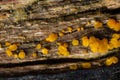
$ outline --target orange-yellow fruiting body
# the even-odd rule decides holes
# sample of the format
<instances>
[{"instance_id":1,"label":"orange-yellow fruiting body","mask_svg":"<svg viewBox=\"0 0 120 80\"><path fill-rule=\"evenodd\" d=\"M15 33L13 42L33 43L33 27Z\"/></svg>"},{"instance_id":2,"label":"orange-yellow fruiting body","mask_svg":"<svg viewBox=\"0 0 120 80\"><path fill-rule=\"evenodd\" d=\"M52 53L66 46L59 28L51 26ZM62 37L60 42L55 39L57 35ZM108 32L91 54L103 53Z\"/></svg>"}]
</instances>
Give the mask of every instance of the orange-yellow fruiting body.
<instances>
[{"instance_id":1,"label":"orange-yellow fruiting body","mask_svg":"<svg viewBox=\"0 0 120 80\"><path fill-rule=\"evenodd\" d=\"M13 55L12 51L8 49L7 48L6 53L9 57Z\"/></svg>"},{"instance_id":2,"label":"orange-yellow fruiting body","mask_svg":"<svg viewBox=\"0 0 120 80\"><path fill-rule=\"evenodd\" d=\"M72 32L73 28L72 27L68 27L68 32Z\"/></svg>"},{"instance_id":3,"label":"orange-yellow fruiting body","mask_svg":"<svg viewBox=\"0 0 120 80\"><path fill-rule=\"evenodd\" d=\"M18 55L16 54L14 54L14 58L18 58Z\"/></svg>"},{"instance_id":4,"label":"orange-yellow fruiting body","mask_svg":"<svg viewBox=\"0 0 120 80\"><path fill-rule=\"evenodd\" d=\"M91 63L90 62L86 62L81 64L83 68L91 68Z\"/></svg>"},{"instance_id":5,"label":"orange-yellow fruiting body","mask_svg":"<svg viewBox=\"0 0 120 80\"><path fill-rule=\"evenodd\" d=\"M43 54L47 55L49 51L47 48L43 48L42 51Z\"/></svg>"},{"instance_id":6,"label":"orange-yellow fruiting body","mask_svg":"<svg viewBox=\"0 0 120 80\"><path fill-rule=\"evenodd\" d=\"M73 39L75 40L72 40L72 45L74 46L78 46L79 45L79 41L77 39Z\"/></svg>"},{"instance_id":7,"label":"orange-yellow fruiting body","mask_svg":"<svg viewBox=\"0 0 120 80\"><path fill-rule=\"evenodd\" d=\"M86 36L82 38L82 45L86 47L88 47L89 43L89 40L87 36Z\"/></svg>"},{"instance_id":8,"label":"orange-yellow fruiting body","mask_svg":"<svg viewBox=\"0 0 120 80\"><path fill-rule=\"evenodd\" d=\"M68 67L72 70L75 70L79 67L76 65L71 65Z\"/></svg>"},{"instance_id":9,"label":"orange-yellow fruiting body","mask_svg":"<svg viewBox=\"0 0 120 80\"><path fill-rule=\"evenodd\" d=\"M15 44L13 44L8 47L11 51L13 51L17 50L17 45Z\"/></svg>"},{"instance_id":10,"label":"orange-yellow fruiting body","mask_svg":"<svg viewBox=\"0 0 120 80\"><path fill-rule=\"evenodd\" d=\"M10 46L12 44L9 42L5 42L5 46Z\"/></svg>"},{"instance_id":11,"label":"orange-yellow fruiting body","mask_svg":"<svg viewBox=\"0 0 120 80\"><path fill-rule=\"evenodd\" d=\"M37 44L36 49L41 49L42 45L41 44Z\"/></svg>"},{"instance_id":12,"label":"orange-yellow fruiting body","mask_svg":"<svg viewBox=\"0 0 120 80\"><path fill-rule=\"evenodd\" d=\"M37 57L37 53L33 52L35 53L32 53L32 57L36 58Z\"/></svg>"},{"instance_id":13,"label":"orange-yellow fruiting body","mask_svg":"<svg viewBox=\"0 0 120 80\"><path fill-rule=\"evenodd\" d=\"M99 28L103 26L102 22L98 21L95 21L94 26L94 28Z\"/></svg>"},{"instance_id":14,"label":"orange-yellow fruiting body","mask_svg":"<svg viewBox=\"0 0 120 80\"><path fill-rule=\"evenodd\" d=\"M107 23L108 27L111 29L116 30L114 31L119 31L120 29L120 22L117 21L113 19L109 19Z\"/></svg>"},{"instance_id":15,"label":"orange-yellow fruiting body","mask_svg":"<svg viewBox=\"0 0 120 80\"><path fill-rule=\"evenodd\" d=\"M60 54L64 56L68 56L70 54L69 51L68 51L66 46L60 45L59 47L58 45L58 50L59 54Z\"/></svg>"},{"instance_id":16,"label":"orange-yellow fruiting body","mask_svg":"<svg viewBox=\"0 0 120 80\"><path fill-rule=\"evenodd\" d=\"M107 66L111 66L110 65L118 63L118 58L114 56L112 57L111 57L107 59L106 59L105 63Z\"/></svg>"},{"instance_id":17,"label":"orange-yellow fruiting body","mask_svg":"<svg viewBox=\"0 0 120 80\"><path fill-rule=\"evenodd\" d=\"M80 31L82 29L79 27L78 26L77 31Z\"/></svg>"},{"instance_id":18,"label":"orange-yellow fruiting body","mask_svg":"<svg viewBox=\"0 0 120 80\"><path fill-rule=\"evenodd\" d=\"M59 32L59 36L61 37L65 35L64 34L63 32Z\"/></svg>"},{"instance_id":19,"label":"orange-yellow fruiting body","mask_svg":"<svg viewBox=\"0 0 120 80\"><path fill-rule=\"evenodd\" d=\"M62 46L67 47L68 47L68 43L63 43Z\"/></svg>"},{"instance_id":20,"label":"orange-yellow fruiting body","mask_svg":"<svg viewBox=\"0 0 120 80\"><path fill-rule=\"evenodd\" d=\"M46 39L46 41L50 42L54 42L56 39L57 41L58 35L54 33L51 33Z\"/></svg>"},{"instance_id":21,"label":"orange-yellow fruiting body","mask_svg":"<svg viewBox=\"0 0 120 80\"><path fill-rule=\"evenodd\" d=\"M20 59L24 59L26 54L25 53L24 51L20 51L18 55L18 56Z\"/></svg>"},{"instance_id":22,"label":"orange-yellow fruiting body","mask_svg":"<svg viewBox=\"0 0 120 80\"><path fill-rule=\"evenodd\" d=\"M82 28L81 26L81 30L84 30L83 26Z\"/></svg>"}]
</instances>

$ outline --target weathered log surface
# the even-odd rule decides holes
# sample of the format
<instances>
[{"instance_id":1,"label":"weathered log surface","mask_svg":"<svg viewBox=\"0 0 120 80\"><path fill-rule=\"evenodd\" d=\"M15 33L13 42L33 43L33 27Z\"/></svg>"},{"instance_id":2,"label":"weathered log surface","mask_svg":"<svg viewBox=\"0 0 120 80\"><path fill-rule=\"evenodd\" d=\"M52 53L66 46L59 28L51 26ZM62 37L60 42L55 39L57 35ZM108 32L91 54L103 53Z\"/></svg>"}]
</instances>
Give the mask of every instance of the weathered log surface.
<instances>
[{"instance_id":1,"label":"weathered log surface","mask_svg":"<svg viewBox=\"0 0 120 80\"><path fill-rule=\"evenodd\" d=\"M87 62L91 63L92 67L93 68L101 66L105 66L105 60L111 56L115 56L119 58L120 60L119 48L109 51L104 54L97 53L93 53L87 46L87 48L82 46L82 43L81 38L84 36L91 36L93 35L98 37L99 38L106 38L109 40L112 36L112 34L116 33L120 34L120 31L117 31L117 32L107 28L106 22L107 22L109 18L114 17L118 20L120 20L120 1L118 0L88 0L90 1L84 0L26 0L1 0L0 3L0 42L2 46L0 50L0 75L5 74L4 76L11 76L23 74L34 71L37 72L37 71L43 73L69 70L70 65L75 65L80 66L77 68L82 68L82 63ZM6 42L9 42L13 44L20 44L17 50L12 52L18 54L23 49L26 53L26 57L23 59L11 57L8 57L5 53L5 52L8 47L4 46ZM68 56L59 55L58 53L58 49L57 42L63 42L68 43L69 47L68 46L70 53ZM58 33L65 29L65 35L61 37L60 37L55 41L51 43L45 41L46 37L50 35L49 34L53 33L60 34ZM49 49L49 54L45 55L42 54L41 50L36 50L35 48L38 43L42 43L42 47L45 47ZM103 24L103 28L96 29L93 27L93 23L96 18L100 20ZM78 39L80 41L80 45L78 46L72 46L70 42L74 39ZM68 32L67 29L69 26L73 28L72 32ZM30 55L35 52L37 53L37 57L35 58ZM77 31L78 26L79 27L85 29L81 31ZM88 22L91 22L91 24L87 25Z\"/></svg>"}]
</instances>

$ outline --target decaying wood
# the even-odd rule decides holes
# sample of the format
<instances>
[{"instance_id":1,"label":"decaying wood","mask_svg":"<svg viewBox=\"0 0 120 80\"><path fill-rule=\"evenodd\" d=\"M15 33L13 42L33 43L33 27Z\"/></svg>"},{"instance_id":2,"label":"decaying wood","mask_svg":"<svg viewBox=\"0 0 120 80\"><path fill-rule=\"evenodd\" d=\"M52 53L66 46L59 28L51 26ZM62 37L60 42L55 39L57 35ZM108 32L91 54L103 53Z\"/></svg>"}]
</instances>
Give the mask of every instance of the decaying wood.
<instances>
[{"instance_id":1,"label":"decaying wood","mask_svg":"<svg viewBox=\"0 0 120 80\"><path fill-rule=\"evenodd\" d=\"M104 66L104 62L106 58L112 55L114 55L120 58L119 49L114 50L110 52L109 50L107 54L102 54L98 55L98 53L94 54L89 49L85 48L81 45L76 47L71 46L71 44L69 45L71 54L68 56L61 56L57 54L57 48L56 43L59 42L65 42L69 43L70 42L74 39L78 39L81 43L81 38L86 35L91 36L89 35L100 34L99 36L105 37L109 39L113 33L117 33L113 31L105 28L95 29L94 29L92 24L86 27L86 23L89 21L93 22L96 18L99 19L103 23L106 28L106 24L107 20L111 17L116 17L119 21L120 19L120 1L118 0L88 0L90 1L84 0L26 0L4 0L0 1L0 2L0 43L2 44L3 48L0 49L0 75L2 76L3 72L6 76L11 76L18 75L26 73L33 71L44 72L55 72L56 70L61 71L68 70L70 65L79 65L83 62L91 62L93 68L99 66ZM26 51L27 56L23 59L17 59L13 57L8 57L5 53L6 47L3 47L5 46L5 42L18 43L22 44L18 47L18 51L22 49ZM51 43L49 43L45 42L45 38L51 33L57 33L65 29L67 29L68 25L73 27L73 31L72 33L66 32L64 36L63 37L59 37L55 42ZM50 48L49 53L48 55L44 55L40 53L42 52L36 50L35 47L38 43L41 43L43 47L48 47ZM34 58L29 55L33 52L37 52L39 57L35 58ZM76 29L77 27L83 27L86 29L77 33ZM84 50L88 50L87 51L92 54L84 54L84 57L83 54ZM50 70L54 70L55 71L50 71Z\"/></svg>"}]
</instances>

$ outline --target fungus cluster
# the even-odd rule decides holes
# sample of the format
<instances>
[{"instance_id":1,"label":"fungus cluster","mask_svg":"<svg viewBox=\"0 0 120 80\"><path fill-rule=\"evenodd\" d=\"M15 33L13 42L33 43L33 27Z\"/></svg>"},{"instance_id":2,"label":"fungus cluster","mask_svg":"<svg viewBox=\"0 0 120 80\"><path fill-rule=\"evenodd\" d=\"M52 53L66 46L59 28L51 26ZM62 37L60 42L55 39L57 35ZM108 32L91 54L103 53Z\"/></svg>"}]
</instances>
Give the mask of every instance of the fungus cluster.
<instances>
[{"instance_id":1,"label":"fungus cluster","mask_svg":"<svg viewBox=\"0 0 120 80\"><path fill-rule=\"evenodd\" d=\"M119 41L120 37L120 34L113 34L112 38L108 41L106 38L104 38L101 40L97 38L96 38L93 36L89 37L89 38L86 36L85 35L82 39L82 45L85 47L90 47L91 51L93 52L104 53L108 51L108 50L112 50L112 49L120 47L120 39Z\"/></svg>"},{"instance_id":2,"label":"fungus cluster","mask_svg":"<svg viewBox=\"0 0 120 80\"><path fill-rule=\"evenodd\" d=\"M107 23L108 27L111 29L116 30L114 31L119 31L120 29L120 22L115 20L116 19L109 19Z\"/></svg>"},{"instance_id":3,"label":"fungus cluster","mask_svg":"<svg viewBox=\"0 0 120 80\"><path fill-rule=\"evenodd\" d=\"M114 56L111 57L107 59L106 59L105 63L107 66L111 66L110 65L118 63L118 58Z\"/></svg>"},{"instance_id":4,"label":"fungus cluster","mask_svg":"<svg viewBox=\"0 0 120 80\"><path fill-rule=\"evenodd\" d=\"M102 22L99 21L95 21L94 24L94 28L99 28L103 26Z\"/></svg>"},{"instance_id":5,"label":"fungus cluster","mask_svg":"<svg viewBox=\"0 0 120 80\"><path fill-rule=\"evenodd\" d=\"M54 42L56 39L57 41L58 35L54 33L51 33L46 39L46 41L50 42Z\"/></svg>"},{"instance_id":6,"label":"fungus cluster","mask_svg":"<svg viewBox=\"0 0 120 80\"><path fill-rule=\"evenodd\" d=\"M70 54L67 48L68 47L67 43L63 44L62 44L58 46L58 53L64 56L68 56Z\"/></svg>"}]
</instances>

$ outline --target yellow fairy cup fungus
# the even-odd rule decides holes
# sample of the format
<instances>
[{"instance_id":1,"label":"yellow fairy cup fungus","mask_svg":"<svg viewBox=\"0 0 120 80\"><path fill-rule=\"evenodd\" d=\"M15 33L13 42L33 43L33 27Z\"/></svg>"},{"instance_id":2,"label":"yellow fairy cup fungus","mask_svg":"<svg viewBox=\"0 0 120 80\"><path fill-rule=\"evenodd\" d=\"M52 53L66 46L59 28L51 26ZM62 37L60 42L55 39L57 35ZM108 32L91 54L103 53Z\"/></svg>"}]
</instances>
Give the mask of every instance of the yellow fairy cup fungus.
<instances>
[{"instance_id":1,"label":"yellow fairy cup fungus","mask_svg":"<svg viewBox=\"0 0 120 80\"><path fill-rule=\"evenodd\" d=\"M89 40L87 36L84 36L82 39L82 44L84 47L88 47L89 43Z\"/></svg>"},{"instance_id":2,"label":"yellow fairy cup fungus","mask_svg":"<svg viewBox=\"0 0 120 80\"><path fill-rule=\"evenodd\" d=\"M98 52L102 53L106 53L108 50L108 40L105 38L99 41L101 42L98 44L100 44L98 48Z\"/></svg>"},{"instance_id":3,"label":"yellow fairy cup fungus","mask_svg":"<svg viewBox=\"0 0 120 80\"><path fill-rule=\"evenodd\" d=\"M10 46L12 44L9 42L5 42L5 46Z\"/></svg>"},{"instance_id":4,"label":"yellow fairy cup fungus","mask_svg":"<svg viewBox=\"0 0 120 80\"><path fill-rule=\"evenodd\" d=\"M83 68L91 68L91 64L92 63L86 62L81 64Z\"/></svg>"},{"instance_id":5,"label":"yellow fairy cup fungus","mask_svg":"<svg viewBox=\"0 0 120 80\"><path fill-rule=\"evenodd\" d=\"M103 26L102 22L99 21L95 21L94 24L94 28L99 28Z\"/></svg>"},{"instance_id":6,"label":"yellow fairy cup fungus","mask_svg":"<svg viewBox=\"0 0 120 80\"><path fill-rule=\"evenodd\" d=\"M54 33L51 33L46 39L46 41L50 42L54 42L56 39L57 41L58 35Z\"/></svg>"},{"instance_id":7,"label":"yellow fairy cup fungus","mask_svg":"<svg viewBox=\"0 0 120 80\"><path fill-rule=\"evenodd\" d=\"M49 50L47 48L43 48L42 51L42 53L46 55L47 53L48 55Z\"/></svg>"},{"instance_id":8,"label":"yellow fairy cup fungus","mask_svg":"<svg viewBox=\"0 0 120 80\"><path fill-rule=\"evenodd\" d=\"M13 55L12 51L8 49L7 48L6 53L9 57Z\"/></svg>"},{"instance_id":9,"label":"yellow fairy cup fungus","mask_svg":"<svg viewBox=\"0 0 120 80\"><path fill-rule=\"evenodd\" d=\"M64 34L63 32L59 32L59 36L61 37L65 35Z\"/></svg>"},{"instance_id":10,"label":"yellow fairy cup fungus","mask_svg":"<svg viewBox=\"0 0 120 80\"><path fill-rule=\"evenodd\" d=\"M64 43L62 44L64 47L68 47L68 43Z\"/></svg>"},{"instance_id":11,"label":"yellow fairy cup fungus","mask_svg":"<svg viewBox=\"0 0 120 80\"><path fill-rule=\"evenodd\" d=\"M68 27L68 32L72 32L73 28L72 27Z\"/></svg>"},{"instance_id":12,"label":"yellow fairy cup fungus","mask_svg":"<svg viewBox=\"0 0 120 80\"><path fill-rule=\"evenodd\" d=\"M108 27L116 31L119 31L120 29L120 22L117 21L113 19L109 19L107 23Z\"/></svg>"},{"instance_id":13,"label":"yellow fairy cup fungus","mask_svg":"<svg viewBox=\"0 0 120 80\"><path fill-rule=\"evenodd\" d=\"M35 53L32 53L32 57L36 58L37 57L37 53L33 52Z\"/></svg>"},{"instance_id":14,"label":"yellow fairy cup fungus","mask_svg":"<svg viewBox=\"0 0 120 80\"><path fill-rule=\"evenodd\" d=\"M2 48L2 45L0 43L0 48Z\"/></svg>"},{"instance_id":15,"label":"yellow fairy cup fungus","mask_svg":"<svg viewBox=\"0 0 120 80\"><path fill-rule=\"evenodd\" d=\"M8 47L11 51L13 51L17 50L17 45L15 44L13 44Z\"/></svg>"},{"instance_id":16,"label":"yellow fairy cup fungus","mask_svg":"<svg viewBox=\"0 0 120 80\"><path fill-rule=\"evenodd\" d=\"M77 31L80 31L82 29L79 27L78 26Z\"/></svg>"},{"instance_id":17,"label":"yellow fairy cup fungus","mask_svg":"<svg viewBox=\"0 0 120 80\"><path fill-rule=\"evenodd\" d=\"M69 51L68 51L66 46L60 45L59 47L58 45L58 50L59 54L63 55L64 56L68 56L69 55Z\"/></svg>"},{"instance_id":18,"label":"yellow fairy cup fungus","mask_svg":"<svg viewBox=\"0 0 120 80\"><path fill-rule=\"evenodd\" d=\"M42 45L41 44L37 44L36 47L36 49L41 49Z\"/></svg>"},{"instance_id":19,"label":"yellow fairy cup fungus","mask_svg":"<svg viewBox=\"0 0 120 80\"><path fill-rule=\"evenodd\" d=\"M115 38L112 38L109 43L109 48L110 46L110 44L113 48L117 48L120 47L119 42L120 41Z\"/></svg>"},{"instance_id":20,"label":"yellow fairy cup fungus","mask_svg":"<svg viewBox=\"0 0 120 80\"><path fill-rule=\"evenodd\" d=\"M118 63L118 58L114 56L112 57L111 57L107 59L106 59L105 63L107 66L111 66L110 65Z\"/></svg>"},{"instance_id":21,"label":"yellow fairy cup fungus","mask_svg":"<svg viewBox=\"0 0 120 80\"><path fill-rule=\"evenodd\" d=\"M71 65L68 67L72 70L75 70L79 67L76 65Z\"/></svg>"},{"instance_id":22,"label":"yellow fairy cup fungus","mask_svg":"<svg viewBox=\"0 0 120 80\"><path fill-rule=\"evenodd\" d=\"M14 54L14 58L18 58L18 55L16 54Z\"/></svg>"},{"instance_id":23,"label":"yellow fairy cup fungus","mask_svg":"<svg viewBox=\"0 0 120 80\"><path fill-rule=\"evenodd\" d=\"M20 59L24 59L25 57L25 52L23 50L19 52L18 56Z\"/></svg>"},{"instance_id":24,"label":"yellow fairy cup fungus","mask_svg":"<svg viewBox=\"0 0 120 80\"><path fill-rule=\"evenodd\" d=\"M81 30L84 30L83 26L82 28L81 26Z\"/></svg>"},{"instance_id":25,"label":"yellow fairy cup fungus","mask_svg":"<svg viewBox=\"0 0 120 80\"><path fill-rule=\"evenodd\" d=\"M77 39L73 39L75 40L72 40L72 45L74 46L78 46L79 45L79 41Z\"/></svg>"}]
</instances>

